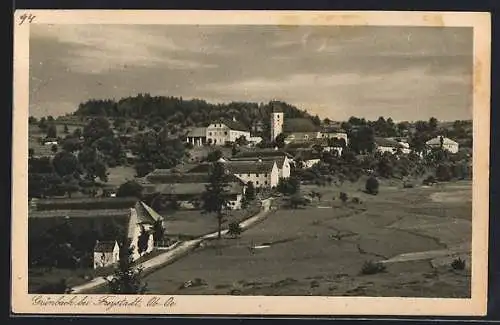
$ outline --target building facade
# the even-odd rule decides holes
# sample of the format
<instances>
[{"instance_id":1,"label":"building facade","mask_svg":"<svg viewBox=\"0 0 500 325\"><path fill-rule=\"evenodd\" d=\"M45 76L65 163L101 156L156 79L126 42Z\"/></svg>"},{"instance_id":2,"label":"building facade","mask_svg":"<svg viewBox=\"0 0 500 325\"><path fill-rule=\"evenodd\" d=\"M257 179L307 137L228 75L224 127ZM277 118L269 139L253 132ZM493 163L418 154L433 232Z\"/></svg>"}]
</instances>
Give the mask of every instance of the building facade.
<instances>
[{"instance_id":1,"label":"building facade","mask_svg":"<svg viewBox=\"0 0 500 325\"><path fill-rule=\"evenodd\" d=\"M215 145L223 145L234 142L239 138L243 136L247 139L250 139L250 132L243 126L239 123L233 119L232 121L226 121L222 120L216 121L210 124L206 129L206 140L208 144Z\"/></svg>"},{"instance_id":2,"label":"building facade","mask_svg":"<svg viewBox=\"0 0 500 325\"><path fill-rule=\"evenodd\" d=\"M445 137L439 136L434 138L427 141L426 145L432 148L441 148L442 146L443 150L445 150L451 153L457 153L459 150L459 145L457 142Z\"/></svg>"},{"instance_id":3,"label":"building facade","mask_svg":"<svg viewBox=\"0 0 500 325\"><path fill-rule=\"evenodd\" d=\"M93 262L94 269L105 267L112 265L118 262L120 253L120 248L117 241L97 241L94 250L94 255Z\"/></svg>"},{"instance_id":4,"label":"building facade","mask_svg":"<svg viewBox=\"0 0 500 325\"><path fill-rule=\"evenodd\" d=\"M240 179L246 184L251 181L255 188L271 188L276 187L279 181L279 170L275 161L261 161L229 161L225 163L226 168L234 175Z\"/></svg>"}]
</instances>

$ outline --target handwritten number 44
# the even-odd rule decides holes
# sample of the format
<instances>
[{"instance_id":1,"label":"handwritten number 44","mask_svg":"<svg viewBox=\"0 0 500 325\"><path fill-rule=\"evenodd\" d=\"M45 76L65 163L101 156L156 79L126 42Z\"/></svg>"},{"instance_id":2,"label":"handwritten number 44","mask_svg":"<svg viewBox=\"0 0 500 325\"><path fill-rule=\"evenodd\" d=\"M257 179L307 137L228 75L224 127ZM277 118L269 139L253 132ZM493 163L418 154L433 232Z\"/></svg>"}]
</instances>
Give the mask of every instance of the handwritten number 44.
<instances>
[{"instance_id":1,"label":"handwritten number 44","mask_svg":"<svg viewBox=\"0 0 500 325\"><path fill-rule=\"evenodd\" d=\"M34 15L30 14L24 14L20 16L20 20L19 25L22 25L25 21L29 21L27 22L32 23L35 17Z\"/></svg>"}]
</instances>

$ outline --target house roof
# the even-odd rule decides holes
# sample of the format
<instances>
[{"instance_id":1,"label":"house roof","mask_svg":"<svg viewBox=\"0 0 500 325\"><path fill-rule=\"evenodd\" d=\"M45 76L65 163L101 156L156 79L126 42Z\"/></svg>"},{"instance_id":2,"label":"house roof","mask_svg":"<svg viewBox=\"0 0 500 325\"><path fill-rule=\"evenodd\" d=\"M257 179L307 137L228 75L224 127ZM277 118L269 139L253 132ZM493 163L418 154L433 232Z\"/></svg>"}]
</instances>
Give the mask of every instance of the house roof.
<instances>
[{"instance_id":1,"label":"house roof","mask_svg":"<svg viewBox=\"0 0 500 325\"><path fill-rule=\"evenodd\" d=\"M171 183L167 184L156 184L156 191L162 194L167 195L199 195L206 191L206 185L209 183ZM238 194L242 193L243 189L243 185L239 182L232 182L227 185L226 189L228 192L228 194Z\"/></svg>"},{"instance_id":2,"label":"house roof","mask_svg":"<svg viewBox=\"0 0 500 325\"><path fill-rule=\"evenodd\" d=\"M319 159L321 158L321 154L313 150L309 149L305 149L303 150L298 150L296 156L296 158L301 159L305 161L310 160L314 160Z\"/></svg>"},{"instance_id":3,"label":"house roof","mask_svg":"<svg viewBox=\"0 0 500 325\"><path fill-rule=\"evenodd\" d=\"M346 131L339 127L331 126L324 126L321 131L323 133L346 133Z\"/></svg>"},{"instance_id":4,"label":"house roof","mask_svg":"<svg viewBox=\"0 0 500 325\"><path fill-rule=\"evenodd\" d=\"M406 148L402 144L395 140L391 139L383 138L379 137L375 137L375 144L378 146L385 147L402 148Z\"/></svg>"},{"instance_id":5,"label":"house roof","mask_svg":"<svg viewBox=\"0 0 500 325\"><path fill-rule=\"evenodd\" d=\"M87 210L100 210L117 209L132 208L138 200L135 198L126 197L122 198L70 198L48 199L39 199L34 202L37 211L50 210Z\"/></svg>"},{"instance_id":6,"label":"house roof","mask_svg":"<svg viewBox=\"0 0 500 325\"><path fill-rule=\"evenodd\" d=\"M209 123L212 124L223 124L225 125L232 130L244 131L249 132L248 128L246 127L241 123L240 122L228 119L220 119Z\"/></svg>"},{"instance_id":7,"label":"house roof","mask_svg":"<svg viewBox=\"0 0 500 325\"><path fill-rule=\"evenodd\" d=\"M200 164L197 166L203 169L201 172L198 172L191 170L186 173L174 173L164 169L158 169L149 174L145 177L147 181L158 184L165 183L207 183L209 180L209 176L208 172L210 168L210 164ZM227 173L226 178L226 182L242 182L233 175Z\"/></svg>"},{"instance_id":8,"label":"house roof","mask_svg":"<svg viewBox=\"0 0 500 325\"><path fill-rule=\"evenodd\" d=\"M290 156L289 154L282 150L267 149L263 149L259 150L254 150L244 151L240 152L231 158L231 160L241 159L248 158L272 158L279 157Z\"/></svg>"},{"instance_id":9,"label":"house roof","mask_svg":"<svg viewBox=\"0 0 500 325\"><path fill-rule=\"evenodd\" d=\"M205 127L196 127L192 129L187 133L188 138L189 137L206 137L206 132L207 128Z\"/></svg>"},{"instance_id":10,"label":"house roof","mask_svg":"<svg viewBox=\"0 0 500 325\"><path fill-rule=\"evenodd\" d=\"M251 161L229 161L225 163L226 168L233 174L245 174L266 173L270 173L275 165L275 160L264 160L259 162Z\"/></svg>"},{"instance_id":11,"label":"house roof","mask_svg":"<svg viewBox=\"0 0 500 325\"><path fill-rule=\"evenodd\" d=\"M66 218L64 217L73 218L99 218L106 217L110 218L117 217L128 217L130 213L130 209L126 208L122 209L96 209L92 210L78 209L64 209L44 210L40 211L34 210L29 211L29 218Z\"/></svg>"},{"instance_id":12,"label":"house roof","mask_svg":"<svg viewBox=\"0 0 500 325\"><path fill-rule=\"evenodd\" d=\"M440 145L441 143L440 136L433 138L427 141L426 144L429 145ZM443 144L454 145L458 144L457 142L450 139L446 137L443 137Z\"/></svg>"},{"instance_id":13,"label":"house roof","mask_svg":"<svg viewBox=\"0 0 500 325\"><path fill-rule=\"evenodd\" d=\"M94 252L103 253L108 253L113 252L114 249L116 244L116 241L97 241L95 246L94 248Z\"/></svg>"},{"instance_id":14,"label":"house roof","mask_svg":"<svg viewBox=\"0 0 500 325\"><path fill-rule=\"evenodd\" d=\"M310 119L306 118L289 118L284 120L284 124L283 128L284 132L288 133L297 132L317 132L319 129Z\"/></svg>"}]
</instances>

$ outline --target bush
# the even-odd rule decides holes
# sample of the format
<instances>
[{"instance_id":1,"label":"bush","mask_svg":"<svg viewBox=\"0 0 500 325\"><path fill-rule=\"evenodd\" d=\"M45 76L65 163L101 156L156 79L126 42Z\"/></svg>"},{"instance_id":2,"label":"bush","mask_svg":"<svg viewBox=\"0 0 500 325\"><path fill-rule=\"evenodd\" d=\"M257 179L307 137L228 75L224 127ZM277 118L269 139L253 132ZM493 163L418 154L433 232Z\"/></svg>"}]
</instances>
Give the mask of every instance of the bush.
<instances>
[{"instance_id":1,"label":"bush","mask_svg":"<svg viewBox=\"0 0 500 325\"><path fill-rule=\"evenodd\" d=\"M363 265L361 270L361 274L364 275L369 275L374 274L381 273L386 271L386 266L380 262L366 261Z\"/></svg>"},{"instance_id":2,"label":"bush","mask_svg":"<svg viewBox=\"0 0 500 325\"><path fill-rule=\"evenodd\" d=\"M434 176L431 175L429 176L425 179L424 179L422 183L424 184L422 185L431 185L437 182L436 181L436 180Z\"/></svg>"},{"instance_id":3,"label":"bush","mask_svg":"<svg viewBox=\"0 0 500 325\"><path fill-rule=\"evenodd\" d=\"M361 204L362 203L360 199L357 197L353 197L352 199L352 203L359 204Z\"/></svg>"},{"instance_id":4,"label":"bush","mask_svg":"<svg viewBox=\"0 0 500 325\"><path fill-rule=\"evenodd\" d=\"M374 177L369 177L371 178L368 178L365 185L366 191L368 193L373 195L377 195L378 194L379 184L378 180Z\"/></svg>"},{"instance_id":5,"label":"bush","mask_svg":"<svg viewBox=\"0 0 500 325\"><path fill-rule=\"evenodd\" d=\"M348 199L348 195L344 192L340 192L340 193L339 197L342 202L345 203L346 203Z\"/></svg>"},{"instance_id":6,"label":"bush","mask_svg":"<svg viewBox=\"0 0 500 325\"><path fill-rule=\"evenodd\" d=\"M451 266L454 270L464 270L466 266L466 262L460 258L457 258L452 261Z\"/></svg>"},{"instance_id":7,"label":"bush","mask_svg":"<svg viewBox=\"0 0 500 325\"><path fill-rule=\"evenodd\" d=\"M232 238L236 238L242 233L242 229L238 222L231 222L228 227L228 233Z\"/></svg>"}]
</instances>

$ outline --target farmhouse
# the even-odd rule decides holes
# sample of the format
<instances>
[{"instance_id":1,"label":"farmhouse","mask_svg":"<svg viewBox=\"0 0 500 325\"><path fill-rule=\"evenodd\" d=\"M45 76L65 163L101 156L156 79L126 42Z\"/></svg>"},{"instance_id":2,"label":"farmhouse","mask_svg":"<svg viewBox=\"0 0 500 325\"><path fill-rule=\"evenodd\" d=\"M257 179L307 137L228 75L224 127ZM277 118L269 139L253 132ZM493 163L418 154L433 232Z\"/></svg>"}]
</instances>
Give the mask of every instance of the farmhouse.
<instances>
[{"instance_id":1,"label":"farmhouse","mask_svg":"<svg viewBox=\"0 0 500 325\"><path fill-rule=\"evenodd\" d=\"M259 160L266 161L275 161L277 165L279 172L279 178L289 178L291 165L293 163L292 156L284 151L280 150L270 149L261 149L259 150L253 150L245 151L241 152L230 158L231 161L249 161L258 162Z\"/></svg>"},{"instance_id":2,"label":"farmhouse","mask_svg":"<svg viewBox=\"0 0 500 325\"><path fill-rule=\"evenodd\" d=\"M117 241L101 241L97 240L94 249L94 270L101 267L105 267L116 263L119 261L120 249Z\"/></svg>"},{"instance_id":3,"label":"farmhouse","mask_svg":"<svg viewBox=\"0 0 500 325\"><path fill-rule=\"evenodd\" d=\"M399 151L403 153L409 153L410 151L409 147L408 147L401 143L393 139L375 137L375 148L377 152L383 153L388 152L392 154L394 154L398 152Z\"/></svg>"},{"instance_id":4,"label":"farmhouse","mask_svg":"<svg viewBox=\"0 0 500 325\"><path fill-rule=\"evenodd\" d=\"M277 186L279 179L279 170L275 160L261 160L255 161L229 161L224 164L228 170L230 172L240 179L246 184L251 181L256 188L271 188Z\"/></svg>"},{"instance_id":5,"label":"farmhouse","mask_svg":"<svg viewBox=\"0 0 500 325\"><path fill-rule=\"evenodd\" d=\"M142 254L151 252L153 248L153 237L151 231L155 223L159 221L163 222L163 218L145 203L134 198L76 198L66 199L46 199L33 201L28 214L30 239L38 237L52 228L65 222L69 222L72 230L77 234L89 230L93 231L98 234L96 240L103 241L116 241L120 239L118 234L123 233L128 239L133 250L132 256L134 260L139 258ZM141 254L138 249L138 239L144 231L148 233L149 238L146 250Z\"/></svg>"},{"instance_id":6,"label":"farmhouse","mask_svg":"<svg viewBox=\"0 0 500 325\"><path fill-rule=\"evenodd\" d=\"M166 169L157 169L144 177L142 183L146 193L158 193L165 199L176 202L180 208L187 209L201 209L201 196L206 190L206 185L209 183L208 164L201 164L196 167L204 169L200 172L194 172L188 171L184 173L175 173ZM245 183L233 175L227 173L225 181L228 185L227 190L227 197L229 201L229 205L231 209L241 209L241 204L245 191Z\"/></svg>"},{"instance_id":7,"label":"farmhouse","mask_svg":"<svg viewBox=\"0 0 500 325\"><path fill-rule=\"evenodd\" d=\"M223 145L227 143L235 142L235 141L242 136L249 140L250 136L250 131L244 126L233 118L232 120L224 120L224 119L212 122L206 129L206 133L207 143L214 145Z\"/></svg>"},{"instance_id":8,"label":"farmhouse","mask_svg":"<svg viewBox=\"0 0 500 325\"><path fill-rule=\"evenodd\" d=\"M427 141L426 145L432 148L441 148L442 146L443 150L445 150L451 153L457 153L459 150L459 144L455 141L448 138L441 136L439 136L434 138Z\"/></svg>"},{"instance_id":9,"label":"farmhouse","mask_svg":"<svg viewBox=\"0 0 500 325\"><path fill-rule=\"evenodd\" d=\"M190 143L193 145L197 146L201 146L207 143L207 128L203 127L197 127L195 128L194 128L189 131L188 132L186 136L186 142Z\"/></svg>"},{"instance_id":10,"label":"farmhouse","mask_svg":"<svg viewBox=\"0 0 500 325\"><path fill-rule=\"evenodd\" d=\"M302 168L310 168L321 161L321 154L312 149L300 149L302 150L297 150L297 153L294 159Z\"/></svg>"}]
</instances>

